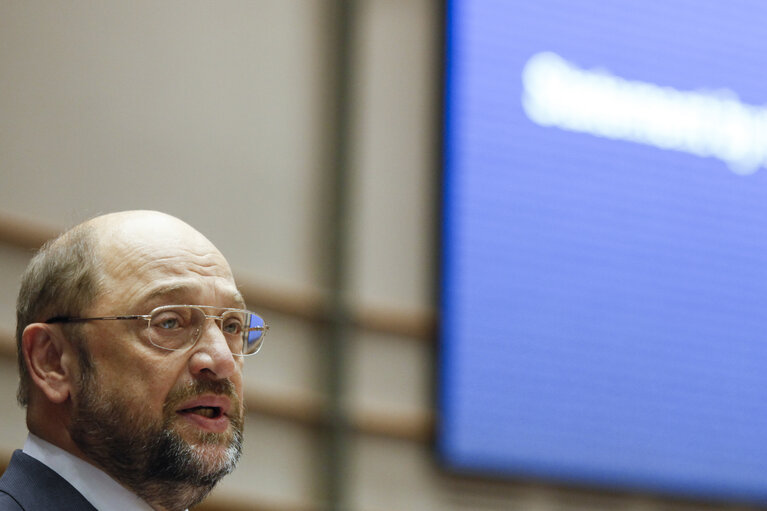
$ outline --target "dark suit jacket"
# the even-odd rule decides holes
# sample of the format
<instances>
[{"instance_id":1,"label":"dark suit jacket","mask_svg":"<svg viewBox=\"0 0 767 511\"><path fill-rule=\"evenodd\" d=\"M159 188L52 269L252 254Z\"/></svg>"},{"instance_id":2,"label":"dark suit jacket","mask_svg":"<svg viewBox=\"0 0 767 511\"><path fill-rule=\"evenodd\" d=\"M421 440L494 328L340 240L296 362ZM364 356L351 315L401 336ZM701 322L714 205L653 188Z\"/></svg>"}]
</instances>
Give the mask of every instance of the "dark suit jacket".
<instances>
[{"instance_id":1,"label":"dark suit jacket","mask_svg":"<svg viewBox=\"0 0 767 511\"><path fill-rule=\"evenodd\" d=\"M0 511L52 511L56 510L79 511L97 511L79 492L64 479L48 467L17 449L13 455L7 469L0 480Z\"/></svg>"}]
</instances>

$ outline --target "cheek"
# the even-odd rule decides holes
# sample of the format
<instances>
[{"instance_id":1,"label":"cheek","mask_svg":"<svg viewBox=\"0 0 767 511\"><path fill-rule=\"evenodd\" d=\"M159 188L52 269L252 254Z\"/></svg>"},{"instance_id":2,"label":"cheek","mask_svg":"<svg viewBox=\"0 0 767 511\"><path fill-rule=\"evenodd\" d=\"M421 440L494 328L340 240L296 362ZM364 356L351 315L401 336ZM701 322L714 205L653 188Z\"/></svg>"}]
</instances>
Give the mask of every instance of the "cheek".
<instances>
[{"instance_id":1,"label":"cheek","mask_svg":"<svg viewBox=\"0 0 767 511\"><path fill-rule=\"evenodd\" d=\"M241 401L245 400L244 399L244 380L241 368L241 366L239 370L231 379L235 387L238 395Z\"/></svg>"},{"instance_id":2,"label":"cheek","mask_svg":"<svg viewBox=\"0 0 767 511\"><path fill-rule=\"evenodd\" d=\"M102 360L97 364L96 371L99 375L97 382L113 396L119 396L120 405L134 409L141 415L156 417L162 417L165 412L164 407L167 397L177 381L177 374L164 364L133 357L112 357L108 360Z\"/></svg>"}]
</instances>

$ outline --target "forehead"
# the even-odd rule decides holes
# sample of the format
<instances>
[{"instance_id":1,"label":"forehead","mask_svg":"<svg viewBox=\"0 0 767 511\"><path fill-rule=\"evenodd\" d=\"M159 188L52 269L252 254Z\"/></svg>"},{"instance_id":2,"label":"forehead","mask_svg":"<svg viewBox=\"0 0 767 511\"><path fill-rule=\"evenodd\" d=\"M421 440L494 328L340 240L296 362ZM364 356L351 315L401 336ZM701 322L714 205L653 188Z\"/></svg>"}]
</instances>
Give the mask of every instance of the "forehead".
<instances>
[{"instance_id":1,"label":"forehead","mask_svg":"<svg viewBox=\"0 0 767 511\"><path fill-rule=\"evenodd\" d=\"M153 308L157 306L173 304L192 305L210 305L234 308L245 308L244 299L232 282L225 280L214 283L210 281L202 283L198 280L187 280L170 278L164 281L155 281L135 296L135 301L139 304L148 308ZM212 289L209 284L213 285Z\"/></svg>"},{"instance_id":2,"label":"forehead","mask_svg":"<svg viewBox=\"0 0 767 511\"><path fill-rule=\"evenodd\" d=\"M103 279L103 294L108 302L119 301L127 306L136 306L151 302L158 304L173 302L227 306L242 306L242 299L237 289L229 266L222 254L205 238L185 224L167 222L159 225L129 225L105 232L99 245Z\"/></svg>"}]
</instances>

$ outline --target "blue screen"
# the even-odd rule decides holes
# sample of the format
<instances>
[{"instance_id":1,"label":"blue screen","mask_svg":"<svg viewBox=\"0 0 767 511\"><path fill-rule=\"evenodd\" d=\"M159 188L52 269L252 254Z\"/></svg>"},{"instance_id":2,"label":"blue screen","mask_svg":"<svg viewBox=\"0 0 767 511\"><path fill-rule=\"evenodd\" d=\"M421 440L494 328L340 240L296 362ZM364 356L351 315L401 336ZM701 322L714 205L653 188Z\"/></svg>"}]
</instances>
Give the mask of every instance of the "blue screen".
<instances>
[{"instance_id":1,"label":"blue screen","mask_svg":"<svg viewBox=\"0 0 767 511\"><path fill-rule=\"evenodd\" d=\"M563 1L456 0L448 3L441 330L439 451L447 466L459 471L518 476L704 498L767 502L767 31L767 3L759 1Z\"/></svg>"}]
</instances>

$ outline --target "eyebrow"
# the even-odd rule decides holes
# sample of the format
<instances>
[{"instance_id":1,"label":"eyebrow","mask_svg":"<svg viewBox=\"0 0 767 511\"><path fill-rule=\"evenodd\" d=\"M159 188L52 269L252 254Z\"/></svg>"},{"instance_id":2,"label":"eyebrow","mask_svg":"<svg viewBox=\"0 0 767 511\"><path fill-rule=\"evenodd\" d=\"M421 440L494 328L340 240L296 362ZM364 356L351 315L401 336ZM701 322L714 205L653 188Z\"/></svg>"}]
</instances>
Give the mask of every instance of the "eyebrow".
<instances>
[{"instance_id":1,"label":"eyebrow","mask_svg":"<svg viewBox=\"0 0 767 511\"><path fill-rule=\"evenodd\" d=\"M198 293L200 289L199 286L181 283L176 284L162 285L154 289L148 294L141 299L143 303L151 302L160 298L169 298L174 296ZM246 308L245 302L239 290L235 290L231 295L231 303L237 308ZM204 304L191 304L194 305L206 305Z\"/></svg>"}]
</instances>

